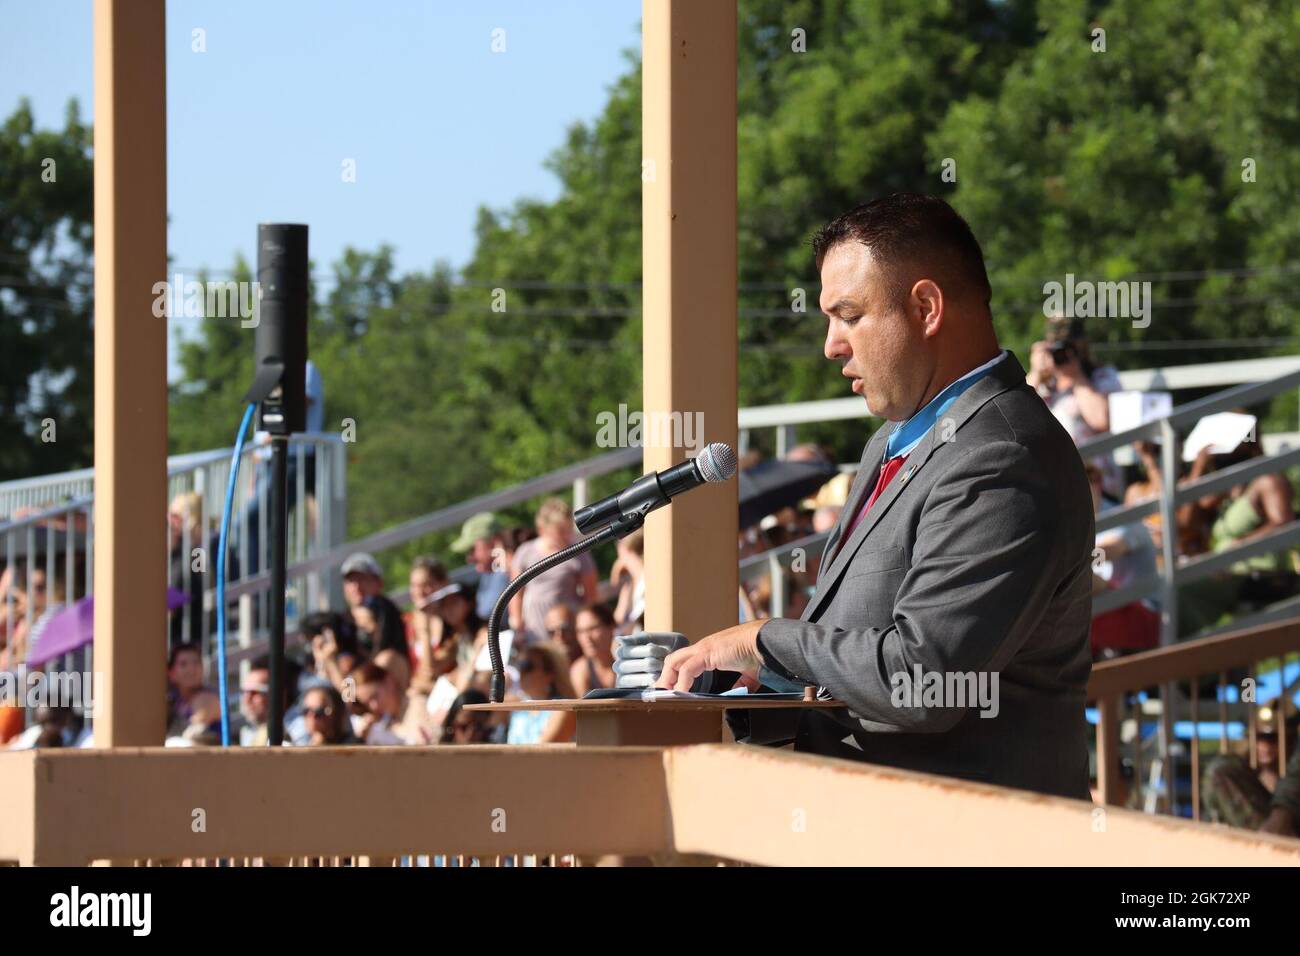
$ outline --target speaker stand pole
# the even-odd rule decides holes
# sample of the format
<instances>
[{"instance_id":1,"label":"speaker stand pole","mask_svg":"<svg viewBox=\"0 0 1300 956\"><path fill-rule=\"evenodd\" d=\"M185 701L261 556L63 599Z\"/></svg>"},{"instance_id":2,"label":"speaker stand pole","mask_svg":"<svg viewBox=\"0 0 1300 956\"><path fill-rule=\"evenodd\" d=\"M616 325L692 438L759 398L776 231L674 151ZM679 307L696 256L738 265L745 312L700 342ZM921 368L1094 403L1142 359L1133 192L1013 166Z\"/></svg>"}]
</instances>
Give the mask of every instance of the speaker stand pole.
<instances>
[{"instance_id":1,"label":"speaker stand pole","mask_svg":"<svg viewBox=\"0 0 1300 956\"><path fill-rule=\"evenodd\" d=\"M272 439L271 484L268 497L270 546L270 623L269 648L268 743L272 746L281 746L285 732L283 728L285 619L287 518L287 436L273 435Z\"/></svg>"}]
</instances>

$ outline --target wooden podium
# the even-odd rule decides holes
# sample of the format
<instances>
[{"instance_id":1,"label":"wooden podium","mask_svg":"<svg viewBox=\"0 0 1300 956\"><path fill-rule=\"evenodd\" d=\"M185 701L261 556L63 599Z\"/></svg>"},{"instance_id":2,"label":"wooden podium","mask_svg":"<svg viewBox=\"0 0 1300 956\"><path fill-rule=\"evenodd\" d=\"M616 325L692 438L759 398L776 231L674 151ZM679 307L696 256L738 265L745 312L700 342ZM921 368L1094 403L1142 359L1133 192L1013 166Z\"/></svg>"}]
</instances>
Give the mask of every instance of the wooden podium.
<instances>
[{"instance_id":1,"label":"wooden podium","mask_svg":"<svg viewBox=\"0 0 1300 956\"><path fill-rule=\"evenodd\" d=\"M723 714L728 709L810 708L832 708L845 706L839 701L818 701L807 694L803 700L747 700L745 696L706 698L667 699L649 702L636 699L575 699L540 701L524 701L467 705L465 710L497 712L526 711L573 711L577 718L575 738L577 746L655 746L660 747L719 742L723 741ZM673 852L654 857L608 856L586 860L587 865L620 866L667 865L677 866L717 865L713 858L685 856Z\"/></svg>"},{"instance_id":2,"label":"wooden podium","mask_svg":"<svg viewBox=\"0 0 1300 956\"><path fill-rule=\"evenodd\" d=\"M575 739L578 746L669 746L722 742L723 714L728 709L751 710L777 708L841 708L845 705L840 701L796 700L765 700L736 696L732 697L670 699L647 702L636 699L583 699L509 702L467 705L465 710L498 712L521 711L574 711L577 716Z\"/></svg>"}]
</instances>

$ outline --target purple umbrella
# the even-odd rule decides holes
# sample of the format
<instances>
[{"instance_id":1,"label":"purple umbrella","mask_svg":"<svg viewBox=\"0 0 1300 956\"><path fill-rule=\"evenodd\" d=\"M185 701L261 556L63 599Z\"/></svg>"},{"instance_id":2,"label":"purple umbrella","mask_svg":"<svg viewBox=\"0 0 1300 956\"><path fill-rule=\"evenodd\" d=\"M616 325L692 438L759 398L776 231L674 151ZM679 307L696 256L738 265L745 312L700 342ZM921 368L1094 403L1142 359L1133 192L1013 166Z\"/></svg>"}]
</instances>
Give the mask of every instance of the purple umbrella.
<instances>
[{"instance_id":1,"label":"purple umbrella","mask_svg":"<svg viewBox=\"0 0 1300 956\"><path fill-rule=\"evenodd\" d=\"M32 641L27 660L28 667L37 667L64 654L80 648L93 641L93 594L80 600L73 605L54 612L38 620L33 630ZM168 587L166 598L167 610L175 610L189 601L188 595L178 590Z\"/></svg>"}]
</instances>

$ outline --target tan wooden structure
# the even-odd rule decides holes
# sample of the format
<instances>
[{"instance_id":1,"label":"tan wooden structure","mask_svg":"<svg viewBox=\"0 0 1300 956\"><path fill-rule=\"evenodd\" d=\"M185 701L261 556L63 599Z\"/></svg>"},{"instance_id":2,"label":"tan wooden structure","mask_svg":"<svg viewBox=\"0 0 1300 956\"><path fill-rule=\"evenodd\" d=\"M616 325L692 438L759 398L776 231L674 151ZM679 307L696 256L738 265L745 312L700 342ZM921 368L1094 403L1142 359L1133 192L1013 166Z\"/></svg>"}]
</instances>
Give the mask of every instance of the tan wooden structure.
<instances>
[{"instance_id":1,"label":"tan wooden structure","mask_svg":"<svg viewBox=\"0 0 1300 956\"><path fill-rule=\"evenodd\" d=\"M165 729L165 678L159 655L166 644L164 605L167 577L165 544L167 424L166 319L153 316L154 284L167 278L165 7L164 0L94 0L94 22L95 452L95 668L103 673L103 695L95 728L96 744L107 747L161 743Z\"/></svg>"},{"instance_id":2,"label":"tan wooden structure","mask_svg":"<svg viewBox=\"0 0 1300 956\"><path fill-rule=\"evenodd\" d=\"M961 865L1252 866L1300 864L1300 841L978 784L795 754L716 744L673 748L506 747L214 749L121 748L110 751L30 751L0 756L0 789L9 799L0 820L0 862L60 865L254 861L320 865L380 863L421 855L476 856L486 866L502 857L528 854L591 861L610 854L676 862L686 859L782 865Z\"/></svg>"},{"instance_id":3,"label":"tan wooden structure","mask_svg":"<svg viewBox=\"0 0 1300 956\"><path fill-rule=\"evenodd\" d=\"M735 447L737 439L736 14L734 3L702 3L697 0L645 0L643 7L643 354L644 408L647 414L703 415L705 441L723 441ZM732 481L696 490L648 517L646 528L646 625L648 630L677 630L694 640L737 622L737 483ZM684 449L646 445L644 470L660 470L685 459Z\"/></svg>"}]
</instances>

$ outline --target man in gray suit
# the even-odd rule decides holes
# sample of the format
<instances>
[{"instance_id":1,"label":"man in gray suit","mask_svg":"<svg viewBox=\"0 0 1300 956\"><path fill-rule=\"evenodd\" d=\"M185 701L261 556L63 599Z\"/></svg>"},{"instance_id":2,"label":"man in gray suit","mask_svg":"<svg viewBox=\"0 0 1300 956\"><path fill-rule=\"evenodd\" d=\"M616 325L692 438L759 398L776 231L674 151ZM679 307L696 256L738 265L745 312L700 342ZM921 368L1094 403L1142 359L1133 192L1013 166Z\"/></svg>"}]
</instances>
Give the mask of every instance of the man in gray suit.
<instances>
[{"instance_id":1,"label":"man in gray suit","mask_svg":"<svg viewBox=\"0 0 1300 956\"><path fill-rule=\"evenodd\" d=\"M782 691L811 685L846 708L749 712L748 741L755 743L795 743L795 749L1079 798L1088 799L1087 729L1083 713L1089 660L1094 513L1083 465L1070 438L1026 381L1023 366L997 343L989 305L991 294L980 247L964 220L939 198L898 194L856 208L823 227L813 242L822 282L821 307L829 320L824 355L839 364L872 413L888 420L868 441L857 477L822 558L815 595L800 620L776 619L747 623L711 635L667 657L659 686L688 690L710 671L743 673Z\"/></svg>"}]
</instances>

